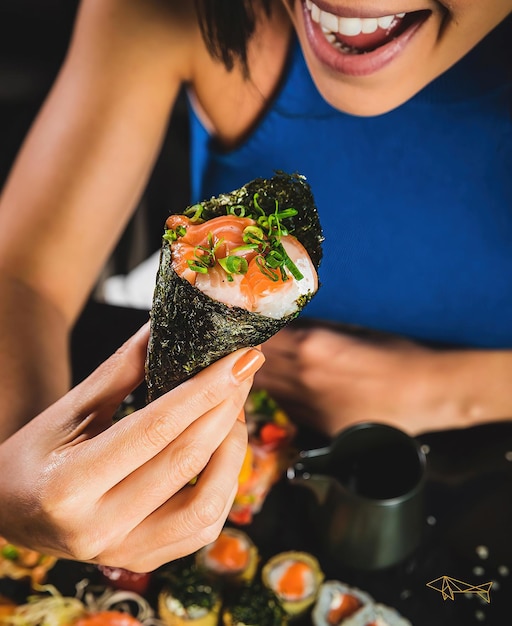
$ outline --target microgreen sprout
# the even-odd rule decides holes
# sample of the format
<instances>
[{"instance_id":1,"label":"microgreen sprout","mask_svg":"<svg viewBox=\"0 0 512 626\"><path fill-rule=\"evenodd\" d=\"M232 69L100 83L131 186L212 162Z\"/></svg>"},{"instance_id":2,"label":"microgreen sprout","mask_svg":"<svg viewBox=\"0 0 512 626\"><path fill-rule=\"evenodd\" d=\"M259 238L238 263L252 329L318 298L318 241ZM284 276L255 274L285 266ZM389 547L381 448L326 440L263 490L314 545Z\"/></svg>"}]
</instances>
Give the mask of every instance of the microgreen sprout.
<instances>
[{"instance_id":1,"label":"microgreen sprout","mask_svg":"<svg viewBox=\"0 0 512 626\"><path fill-rule=\"evenodd\" d=\"M171 243L175 241L180 237L183 237L186 233L186 226L180 225L175 229L167 229L163 235L163 239L168 242Z\"/></svg>"},{"instance_id":2,"label":"microgreen sprout","mask_svg":"<svg viewBox=\"0 0 512 626\"><path fill-rule=\"evenodd\" d=\"M204 220L202 216L205 207L202 203L198 203L189 207L184 211L184 215L190 218L190 221L194 223L202 223Z\"/></svg>"},{"instance_id":3,"label":"microgreen sprout","mask_svg":"<svg viewBox=\"0 0 512 626\"><path fill-rule=\"evenodd\" d=\"M243 244L232 249L226 258L216 258L216 253L223 240L214 241L213 233L208 233L208 242L206 246L196 246L193 259L187 260L188 267L192 270L201 273L205 273L218 262L227 275L228 281L233 282L233 274L245 274L248 269L248 261L241 255L245 252L253 252L257 254L256 263L261 272L273 281L287 281L289 276L286 270L298 281L304 277L283 247L282 238L288 235L290 231L282 222L298 214L295 208L280 209L278 201L274 200L274 210L268 214L264 211L259 193L255 193L252 199L252 208L239 204L226 206L227 215L254 220L255 224L246 227L242 233ZM202 223L205 206L200 203L187 208L185 213L193 223ZM167 230L163 238L171 242L184 235L186 231L185 227L181 226L174 230Z\"/></svg>"},{"instance_id":4,"label":"microgreen sprout","mask_svg":"<svg viewBox=\"0 0 512 626\"><path fill-rule=\"evenodd\" d=\"M233 274L246 274L248 270L248 264L247 260L243 257L232 255L226 256L228 257L218 259L218 262L227 274L227 280L232 283L233 279Z\"/></svg>"},{"instance_id":5,"label":"microgreen sprout","mask_svg":"<svg viewBox=\"0 0 512 626\"><path fill-rule=\"evenodd\" d=\"M219 238L216 242L212 232L208 232L208 242L206 246L196 246L194 252L194 259L188 259L187 264L190 269L199 273L207 274L209 268L213 267L216 262L216 251L223 242L223 238Z\"/></svg>"}]
</instances>

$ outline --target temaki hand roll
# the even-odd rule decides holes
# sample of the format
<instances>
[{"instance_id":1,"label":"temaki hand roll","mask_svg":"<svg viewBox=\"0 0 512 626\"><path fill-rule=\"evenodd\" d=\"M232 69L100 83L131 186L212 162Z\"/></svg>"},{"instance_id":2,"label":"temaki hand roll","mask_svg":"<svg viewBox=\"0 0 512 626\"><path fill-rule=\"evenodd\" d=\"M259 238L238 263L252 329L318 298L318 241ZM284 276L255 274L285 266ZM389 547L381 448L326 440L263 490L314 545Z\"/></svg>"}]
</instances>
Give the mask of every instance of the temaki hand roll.
<instances>
[{"instance_id":1,"label":"temaki hand roll","mask_svg":"<svg viewBox=\"0 0 512 626\"><path fill-rule=\"evenodd\" d=\"M269 179L255 179L239 189L190 207L181 215L171 215L166 222L151 313L151 329L146 364L146 380L149 402L178 385L218 359L242 347L258 345L268 339L298 315L318 289L317 269L322 255L321 244L323 237L311 189L303 176L279 173Z\"/></svg>"}]
</instances>

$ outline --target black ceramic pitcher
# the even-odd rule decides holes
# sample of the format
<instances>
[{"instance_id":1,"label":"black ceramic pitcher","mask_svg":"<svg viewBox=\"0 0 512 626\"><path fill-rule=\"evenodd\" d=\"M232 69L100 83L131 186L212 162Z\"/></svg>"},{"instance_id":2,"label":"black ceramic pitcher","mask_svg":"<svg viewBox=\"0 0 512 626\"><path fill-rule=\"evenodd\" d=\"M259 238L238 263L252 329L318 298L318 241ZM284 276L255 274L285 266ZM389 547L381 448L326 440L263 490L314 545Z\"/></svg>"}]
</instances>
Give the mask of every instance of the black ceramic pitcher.
<instances>
[{"instance_id":1,"label":"black ceramic pitcher","mask_svg":"<svg viewBox=\"0 0 512 626\"><path fill-rule=\"evenodd\" d=\"M328 447L301 452L297 461L286 471L289 481L306 486L315 493L318 505L314 513L320 546L331 560L344 566L366 570L376 570L397 564L413 553L420 543L424 521L423 493L424 489L426 458L416 440L402 431L388 425L364 422L353 426L339 433Z\"/></svg>"}]
</instances>

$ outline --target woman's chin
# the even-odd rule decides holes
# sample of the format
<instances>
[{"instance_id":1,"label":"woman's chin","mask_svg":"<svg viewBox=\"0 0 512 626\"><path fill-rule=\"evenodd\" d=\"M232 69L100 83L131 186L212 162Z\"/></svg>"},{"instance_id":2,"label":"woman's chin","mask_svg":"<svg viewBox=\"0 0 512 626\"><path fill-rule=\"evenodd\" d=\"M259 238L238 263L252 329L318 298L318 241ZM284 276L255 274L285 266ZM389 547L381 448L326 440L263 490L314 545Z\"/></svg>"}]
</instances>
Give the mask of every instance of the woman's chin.
<instances>
[{"instance_id":1,"label":"woman's chin","mask_svg":"<svg viewBox=\"0 0 512 626\"><path fill-rule=\"evenodd\" d=\"M425 86L421 84L400 85L393 81L386 84L353 85L334 79L316 79L315 84L322 96L333 108L350 115L361 117L372 117L385 114L399 107L417 94Z\"/></svg>"}]
</instances>

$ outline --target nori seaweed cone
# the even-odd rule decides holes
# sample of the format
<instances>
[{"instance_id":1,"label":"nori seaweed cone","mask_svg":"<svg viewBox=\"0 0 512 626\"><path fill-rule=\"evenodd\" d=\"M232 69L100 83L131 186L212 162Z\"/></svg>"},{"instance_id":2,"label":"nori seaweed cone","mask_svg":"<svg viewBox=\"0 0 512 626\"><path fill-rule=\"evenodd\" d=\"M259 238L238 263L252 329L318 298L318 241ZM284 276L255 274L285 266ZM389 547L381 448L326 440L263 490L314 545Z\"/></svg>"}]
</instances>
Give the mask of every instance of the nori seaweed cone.
<instances>
[{"instance_id":1,"label":"nori seaweed cone","mask_svg":"<svg viewBox=\"0 0 512 626\"><path fill-rule=\"evenodd\" d=\"M151 329L146 362L147 398L150 402L178 385L218 359L242 347L254 346L264 342L297 316L310 298L304 297L299 304L297 312L281 319L275 319L234 306L229 306L210 298L175 272L171 262L171 244L164 240L162 244L159 267L151 312ZM226 214L226 207L236 205L246 207L248 212L253 208L254 196L258 193L258 203L267 214L273 213L277 201L281 208L295 208L298 214L287 221L287 228L306 248L314 265L317 269L322 255L321 244L323 237L311 189L303 176L278 173L270 179L256 179L239 189L201 203L203 207L202 217L207 220Z\"/></svg>"}]
</instances>

